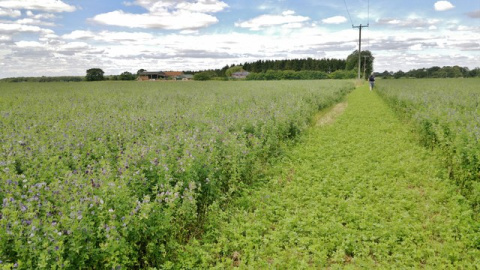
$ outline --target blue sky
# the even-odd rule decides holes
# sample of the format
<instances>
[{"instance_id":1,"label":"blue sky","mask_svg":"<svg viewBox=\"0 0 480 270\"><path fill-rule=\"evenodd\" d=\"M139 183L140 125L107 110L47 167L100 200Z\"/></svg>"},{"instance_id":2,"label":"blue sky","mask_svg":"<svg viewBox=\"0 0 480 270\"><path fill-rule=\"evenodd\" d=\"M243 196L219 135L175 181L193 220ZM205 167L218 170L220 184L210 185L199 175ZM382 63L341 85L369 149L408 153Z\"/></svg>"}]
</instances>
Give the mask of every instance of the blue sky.
<instances>
[{"instance_id":1,"label":"blue sky","mask_svg":"<svg viewBox=\"0 0 480 270\"><path fill-rule=\"evenodd\" d=\"M333 1L311 0L100 0L0 0L0 77L31 76L84 75L87 68L100 67L108 74L118 74L124 71L136 72L140 68L151 70L195 70L213 68L263 59L322 58L345 58L358 47L358 29L352 29L352 23L356 25L369 23L369 28L364 28L362 48L371 50L375 58L375 71L393 71L435 66L458 65L472 68L480 66L480 0L414 1L337 0Z\"/></svg>"}]
</instances>

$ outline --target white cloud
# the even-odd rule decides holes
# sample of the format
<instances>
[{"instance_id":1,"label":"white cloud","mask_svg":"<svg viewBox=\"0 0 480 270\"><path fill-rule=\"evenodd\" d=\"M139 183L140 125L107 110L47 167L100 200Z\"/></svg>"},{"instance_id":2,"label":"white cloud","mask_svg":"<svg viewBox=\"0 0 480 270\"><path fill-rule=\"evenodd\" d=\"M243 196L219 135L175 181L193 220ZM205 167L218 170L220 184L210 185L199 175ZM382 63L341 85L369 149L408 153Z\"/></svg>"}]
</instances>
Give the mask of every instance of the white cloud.
<instances>
[{"instance_id":1,"label":"white cloud","mask_svg":"<svg viewBox=\"0 0 480 270\"><path fill-rule=\"evenodd\" d=\"M0 17L10 17L14 18L19 17L21 16L21 12L20 10L10 9L6 9L0 8Z\"/></svg>"},{"instance_id":2,"label":"white cloud","mask_svg":"<svg viewBox=\"0 0 480 270\"><path fill-rule=\"evenodd\" d=\"M48 20L57 18L55 14L47 13L34 14L32 11L28 10L26 13L27 16L32 18L40 20L44 19Z\"/></svg>"},{"instance_id":3,"label":"white cloud","mask_svg":"<svg viewBox=\"0 0 480 270\"><path fill-rule=\"evenodd\" d=\"M423 49L423 45L421 44L417 44L410 46L410 47L409 49L413 51L421 51Z\"/></svg>"},{"instance_id":4,"label":"white cloud","mask_svg":"<svg viewBox=\"0 0 480 270\"><path fill-rule=\"evenodd\" d=\"M432 26L435 26L441 21L437 19L428 19L415 17L411 17L409 18L404 19L388 18L382 18L378 19L376 23L379 25L383 25L392 26L403 28L415 28L417 29L428 28Z\"/></svg>"},{"instance_id":5,"label":"white cloud","mask_svg":"<svg viewBox=\"0 0 480 270\"><path fill-rule=\"evenodd\" d=\"M328 24L340 24L346 22L347 22L347 18L343 16L336 16L328 18L322 20L323 23Z\"/></svg>"},{"instance_id":6,"label":"white cloud","mask_svg":"<svg viewBox=\"0 0 480 270\"><path fill-rule=\"evenodd\" d=\"M162 13L167 10L177 10L181 9L190 11L194 12L207 13L215 13L223 10L229 6L222 1L218 0L161 0L136 0L134 3L124 2L124 4L131 5L135 4L143 7L153 13L160 11Z\"/></svg>"},{"instance_id":7,"label":"white cloud","mask_svg":"<svg viewBox=\"0 0 480 270\"><path fill-rule=\"evenodd\" d=\"M41 28L37 26L26 25L17 23L0 23L0 33L14 34L19 33L32 33L51 34L55 32L53 30Z\"/></svg>"},{"instance_id":8,"label":"white cloud","mask_svg":"<svg viewBox=\"0 0 480 270\"><path fill-rule=\"evenodd\" d=\"M47 22L36 19L29 18L26 18L15 21L15 22L19 24L34 25L54 26L55 26L55 24L51 22Z\"/></svg>"},{"instance_id":9,"label":"white cloud","mask_svg":"<svg viewBox=\"0 0 480 270\"><path fill-rule=\"evenodd\" d=\"M133 28L176 30L193 29L197 29L209 26L218 22L217 18L208 14L179 10L171 12L153 14L149 13L145 14L138 14L126 13L120 10L97 15L92 19L95 22L107 25L112 25Z\"/></svg>"},{"instance_id":10,"label":"white cloud","mask_svg":"<svg viewBox=\"0 0 480 270\"><path fill-rule=\"evenodd\" d=\"M242 22L235 23L236 27L244 28L248 28L251 30L258 30L269 27L276 26L284 26L293 25L297 28L303 23L311 19L305 16L295 15L295 11L288 10L279 15L262 15L252 19Z\"/></svg>"},{"instance_id":11,"label":"white cloud","mask_svg":"<svg viewBox=\"0 0 480 270\"><path fill-rule=\"evenodd\" d=\"M120 42L124 41L137 42L142 42L150 40L154 38L153 34L148 33L136 32L119 32L101 31L95 38L96 40L100 40L108 42Z\"/></svg>"},{"instance_id":12,"label":"white cloud","mask_svg":"<svg viewBox=\"0 0 480 270\"><path fill-rule=\"evenodd\" d=\"M90 20L102 24L119 26L131 28L158 29L173 30L195 30L209 26L218 22L218 19L209 13L215 13L223 10L229 6L222 1L216 0L195 0L197 1L181 0L176 1L168 0L137 0L133 3L129 2L124 2L125 5L138 5L144 7L149 13L139 14L127 13L122 10L118 10L97 15Z\"/></svg>"},{"instance_id":13,"label":"white cloud","mask_svg":"<svg viewBox=\"0 0 480 270\"><path fill-rule=\"evenodd\" d=\"M0 7L17 9L32 10L40 10L50 12L72 12L77 9L73 6L69 5L60 0L2 0L0 3Z\"/></svg>"},{"instance_id":14,"label":"white cloud","mask_svg":"<svg viewBox=\"0 0 480 270\"><path fill-rule=\"evenodd\" d=\"M0 42L5 42L10 41L13 39L9 36L3 35L0 35Z\"/></svg>"},{"instance_id":15,"label":"white cloud","mask_svg":"<svg viewBox=\"0 0 480 270\"><path fill-rule=\"evenodd\" d=\"M64 39L80 39L78 40L85 39L93 39L95 36L93 32L89 31L80 30L76 30L68 34L66 34L62 36Z\"/></svg>"},{"instance_id":16,"label":"white cloud","mask_svg":"<svg viewBox=\"0 0 480 270\"><path fill-rule=\"evenodd\" d=\"M214 13L219 12L223 10L229 6L225 3L221 1L204 0L200 0L193 3L191 2L182 2L178 3L176 7L177 9L186 10L193 12L208 13Z\"/></svg>"},{"instance_id":17,"label":"white cloud","mask_svg":"<svg viewBox=\"0 0 480 270\"><path fill-rule=\"evenodd\" d=\"M438 11L444 11L449 10L454 8L456 6L452 5L449 1L437 1L434 5L435 10Z\"/></svg>"},{"instance_id":18,"label":"white cloud","mask_svg":"<svg viewBox=\"0 0 480 270\"><path fill-rule=\"evenodd\" d=\"M40 43L36 41L18 41L20 42L15 42L15 45L20 48L41 48L46 47Z\"/></svg>"}]
</instances>

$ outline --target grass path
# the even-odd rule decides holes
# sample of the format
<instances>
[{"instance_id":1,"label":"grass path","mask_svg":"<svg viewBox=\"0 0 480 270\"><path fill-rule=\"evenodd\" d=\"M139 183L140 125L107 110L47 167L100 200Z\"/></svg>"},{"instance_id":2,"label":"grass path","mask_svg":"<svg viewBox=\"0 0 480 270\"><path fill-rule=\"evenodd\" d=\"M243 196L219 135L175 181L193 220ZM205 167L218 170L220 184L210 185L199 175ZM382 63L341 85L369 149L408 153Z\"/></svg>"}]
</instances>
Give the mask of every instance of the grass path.
<instances>
[{"instance_id":1,"label":"grass path","mask_svg":"<svg viewBox=\"0 0 480 270\"><path fill-rule=\"evenodd\" d=\"M480 264L480 249L472 247L478 239L471 217L471 210L446 177L439 160L416 143L414 136L377 95L362 86L349 95L345 111L332 124L313 127L304 137L268 174L268 182L257 188L253 188L235 202L234 207L212 218L212 229L202 241L192 243L186 251L190 254L197 254L198 262L205 267L261 269L298 269L307 268L354 269L385 268L389 269L420 268L435 269L448 268L473 269Z\"/></svg>"}]
</instances>

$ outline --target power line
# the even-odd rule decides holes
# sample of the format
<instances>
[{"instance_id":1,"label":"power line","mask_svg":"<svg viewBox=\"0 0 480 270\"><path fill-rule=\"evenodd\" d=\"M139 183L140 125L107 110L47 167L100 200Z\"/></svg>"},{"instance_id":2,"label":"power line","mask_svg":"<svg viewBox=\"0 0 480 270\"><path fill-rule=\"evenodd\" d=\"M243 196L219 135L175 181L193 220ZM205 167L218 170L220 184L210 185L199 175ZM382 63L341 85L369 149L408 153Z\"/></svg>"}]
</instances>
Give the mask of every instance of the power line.
<instances>
[{"instance_id":1,"label":"power line","mask_svg":"<svg viewBox=\"0 0 480 270\"><path fill-rule=\"evenodd\" d=\"M349 17L352 24L352 28L358 28L359 30L359 39L358 46L359 44L358 53L358 79L360 79L361 75L361 41L362 41L361 37L362 32L362 28L369 27L369 0L368 1L368 20L367 25L363 25L361 24L357 26L355 26L351 17L346 0L344 0L345 7L347 11Z\"/></svg>"},{"instance_id":2,"label":"power line","mask_svg":"<svg viewBox=\"0 0 480 270\"><path fill-rule=\"evenodd\" d=\"M350 19L352 26L352 28L354 24L352 19L347 5L346 0L344 0L344 5L345 3L346 10Z\"/></svg>"},{"instance_id":3,"label":"power line","mask_svg":"<svg viewBox=\"0 0 480 270\"><path fill-rule=\"evenodd\" d=\"M367 24L369 24L369 16L370 10L369 6L370 8L369 4L369 0L368 1L368 11L367 15L368 13L367 18Z\"/></svg>"}]
</instances>

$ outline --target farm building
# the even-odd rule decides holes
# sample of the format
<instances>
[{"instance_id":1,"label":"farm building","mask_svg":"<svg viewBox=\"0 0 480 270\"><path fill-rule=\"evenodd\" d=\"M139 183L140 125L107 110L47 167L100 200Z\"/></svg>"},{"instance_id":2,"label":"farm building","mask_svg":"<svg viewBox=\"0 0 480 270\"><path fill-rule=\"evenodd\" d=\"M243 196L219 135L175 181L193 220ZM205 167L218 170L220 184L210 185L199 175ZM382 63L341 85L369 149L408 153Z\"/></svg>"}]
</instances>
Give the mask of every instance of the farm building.
<instances>
[{"instance_id":1,"label":"farm building","mask_svg":"<svg viewBox=\"0 0 480 270\"><path fill-rule=\"evenodd\" d=\"M171 71L167 71L169 72L164 72L168 80L179 80L184 81L193 80L193 75L187 74L182 73L184 72Z\"/></svg>"},{"instance_id":2,"label":"farm building","mask_svg":"<svg viewBox=\"0 0 480 270\"><path fill-rule=\"evenodd\" d=\"M172 80L182 80L183 72L171 71L167 71L169 72L164 72L166 76L167 79Z\"/></svg>"},{"instance_id":3,"label":"farm building","mask_svg":"<svg viewBox=\"0 0 480 270\"><path fill-rule=\"evenodd\" d=\"M240 72L236 72L232 73L232 78L239 79L245 79L249 74L250 73L246 71L242 71Z\"/></svg>"},{"instance_id":4,"label":"farm building","mask_svg":"<svg viewBox=\"0 0 480 270\"><path fill-rule=\"evenodd\" d=\"M150 81L161 80L165 80L167 76L166 75L165 73L160 71L155 72L151 72L143 71L145 72L140 72L138 78L139 81L145 81L152 80Z\"/></svg>"},{"instance_id":5,"label":"farm building","mask_svg":"<svg viewBox=\"0 0 480 270\"><path fill-rule=\"evenodd\" d=\"M193 75L187 74L182 73L184 72L171 72L173 71L165 72L159 71L153 72L143 71L145 72L140 72L138 77L138 81L147 81L168 80L172 80L177 81L175 80L186 81L193 80Z\"/></svg>"}]
</instances>

